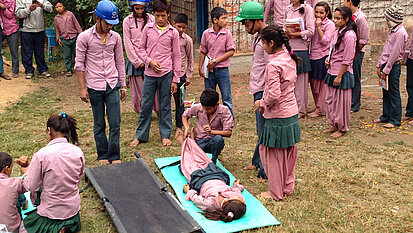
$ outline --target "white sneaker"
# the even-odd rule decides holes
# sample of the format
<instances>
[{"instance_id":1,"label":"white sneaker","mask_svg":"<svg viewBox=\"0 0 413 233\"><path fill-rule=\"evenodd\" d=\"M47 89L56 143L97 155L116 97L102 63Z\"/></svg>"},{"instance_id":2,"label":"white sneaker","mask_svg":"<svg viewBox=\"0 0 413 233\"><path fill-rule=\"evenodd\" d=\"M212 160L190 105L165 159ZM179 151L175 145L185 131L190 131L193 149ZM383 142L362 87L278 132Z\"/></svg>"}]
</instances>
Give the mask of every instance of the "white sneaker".
<instances>
[{"instance_id":1,"label":"white sneaker","mask_svg":"<svg viewBox=\"0 0 413 233\"><path fill-rule=\"evenodd\" d=\"M41 75L47 78L51 77L51 74L46 71L42 73L41 74Z\"/></svg>"},{"instance_id":2,"label":"white sneaker","mask_svg":"<svg viewBox=\"0 0 413 233\"><path fill-rule=\"evenodd\" d=\"M26 73L26 79L32 79L33 75L32 73L28 73L27 75Z\"/></svg>"}]
</instances>

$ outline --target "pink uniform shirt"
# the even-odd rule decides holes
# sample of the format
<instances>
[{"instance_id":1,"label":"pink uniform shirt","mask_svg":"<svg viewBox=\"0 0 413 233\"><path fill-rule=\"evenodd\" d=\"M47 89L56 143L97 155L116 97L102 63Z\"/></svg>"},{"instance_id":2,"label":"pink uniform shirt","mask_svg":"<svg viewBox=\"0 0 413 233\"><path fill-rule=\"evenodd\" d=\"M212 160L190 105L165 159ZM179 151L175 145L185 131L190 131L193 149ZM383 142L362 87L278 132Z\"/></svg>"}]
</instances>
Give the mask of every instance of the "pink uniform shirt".
<instances>
[{"instance_id":1,"label":"pink uniform shirt","mask_svg":"<svg viewBox=\"0 0 413 233\"><path fill-rule=\"evenodd\" d=\"M152 23L148 23L143 30L140 44L139 45L139 51L138 55L144 62L146 66L145 69L145 75L153 77L161 77L165 75L171 71L173 71L173 83L180 83L180 77L184 74L181 70L181 58L179 42L179 32L169 24L165 30L161 33L159 33L157 26L155 22ZM156 72L149 65L152 60L158 61L161 65L162 68L160 73Z\"/></svg>"},{"instance_id":2,"label":"pink uniform shirt","mask_svg":"<svg viewBox=\"0 0 413 233\"><path fill-rule=\"evenodd\" d=\"M68 11L66 11L66 19L62 19L64 18L59 14L56 15L54 19L54 23L56 28L56 38L59 38L61 35L63 39L72 39L74 38L83 31L77 20L75 16L72 12Z\"/></svg>"},{"instance_id":3,"label":"pink uniform shirt","mask_svg":"<svg viewBox=\"0 0 413 233\"><path fill-rule=\"evenodd\" d=\"M413 30L412 33L410 40L409 47L408 47L410 52L409 56L407 57L413 60Z\"/></svg>"},{"instance_id":4,"label":"pink uniform shirt","mask_svg":"<svg viewBox=\"0 0 413 233\"><path fill-rule=\"evenodd\" d=\"M28 190L24 187L22 179L14 177L10 178L5 174L0 173L0 223L5 224L8 229L8 231L13 232L19 228L22 221L20 216L17 210L16 205L18 198L19 194L22 194Z\"/></svg>"},{"instance_id":5,"label":"pink uniform shirt","mask_svg":"<svg viewBox=\"0 0 413 233\"><path fill-rule=\"evenodd\" d=\"M305 2L308 4L314 9L316 4L320 1L318 0L306 0Z\"/></svg>"},{"instance_id":6,"label":"pink uniform shirt","mask_svg":"<svg viewBox=\"0 0 413 233\"><path fill-rule=\"evenodd\" d=\"M209 180L203 184L199 194L194 190L189 190L185 197L186 200L190 200L199 208L204 211L215 211L221 208L219 201L219 193L226 198L230 198L234 196L237 196L244 200L244 198L241 192L244 190L244 186L235 183L233 187L226 185L224 181L220 180Z\"/></svg>"},{"instance_id":7,"label":"pink uniform shirt","mask_svg":"<svg viewBox=\"0 0 413 233\"><path fill-rule=\"evenodd\" d=\"M201 40L200 51L203 53L208 55L211 59L215 59L222 56L227 52L235 49L233 38L231 33L227 28L222 28L217 34L212 27L203 32ZM228 59L220 62L215 65L215 68L222 68L230 66L230 57Z\"/></svg>"},{"instance_id":8,"label":"pink uniform shirt","mask_svg":"<svg viewBox=\"0 0 413 233\"><path fill-rule=\"evenodd\" d=\"M80 148L67 142L66 138L56 138L48 143L48 145L39 150L33 157L27 173L27 176L24 181L25 186L32 192L36 191L42 186L41 203L38 207L38 215L52 219L67 219L77 214L80 209L80 198L78 186L85 170L85 160L82 152Z\"/></svg>"},{"instance_id":9,"label":"pink uniform shirt","mask_svg":"<svg viewBox=\"0 0 413 233\"><path fill-rule=\"evenodd\" d=\"M359 40L359 44L367 44L369 40L369 28L367 18L367 16L359 9L353 14L355 18L355 22L357 27L357 35ZM361 51L361 52L365 52L365 48L363 46L363 48Z\"/></svg>"},{"instance_id":10,"label":"pink uniform shirt","mask_svg":"<svg viewBox=\"0 0 413 233\"><path fill-rule=\"evenodd\" d=\"M287 118L298 114L298 107L294 92L296 80L297 80L296 67L296 63L286 51L283 50L271 55L265 73L265 87L263 97L260 101L260 106L265 108L264 109L263 117L267 119L274 118Z\"/></svg>"},{"instance_id":11,"label":"pink uniform shirt","mask_svg":"<svg viewBox=\"0 0 413 233\"><path fill-rule=\"evenodd\" d=\"M135 18L132 13L123 20L123 36L125 49L128 60L133 64L134 68L138 68L143 62L139 57L138 52L139 54L139 44L141 40L144 25L143 27L144 20L136 18L136 23ZM154 18L151 14L147 14L148 18L147 23L151 23L154 22Z\"/></svg>"},{"instance_id":12,"label":"pink uniform shirt","mask_svg":"<svg viewBox=\"0 0 413 233\"><path fill-rule=\"evenodd\" d=\"M113 89L119 81L122 86L126 86L126 82L125 63L123 54L122 41L120 35L112 30L108 32L105 45L102 40L102 39L96 30L96 24L94 26L83 32L78 37L76 47L76 56L74 69L80 71L84 71L85 79L87 87L95 90L102 91L106 91L106 82Z\"/></svg>"},{"instance_id":13,"label":"pink uniform shirt","mask_svg":"<svg viewBox=\"0 0 413 233\"><path fill-rule=\"evenodd\" d=\"M269 0L267 3L266 7L265 5L264 18L264 22L268 22L267 21L271 14L271 11L273 11L274 24L281 26L284 24L285 18L285 9L290 3L290 1L288 0Z\"/></svg>"},{"instance_id":14,"label":"pink uniform shirt","mask_svg":"<svg viewBox=\"0 0 413 233\"><path fill-rule=\"evenodd\" d=\"M265 71L268 61L268 54L263 48L261 39L261 35L257 32L254 36L253 45L253 53L251 70L250 74L249 91L250 94L254 94L256 93L264 90L265 83L264 82L264 75Z\"/></svg>"},{"instance_id":15,"label":"pink uniform shirt","mask_svg":"<svg viewBox=\"0 0 413 233\"><path fill-rule=\"evenodd\" d=\"M16 4L15 0L3 0L1 1L6 8L5 10L1 9L0 12L0 19L3 23L3 29L2 34L6 36L10 35L18 31L19 27L16 20L15 9Z\"/></svg>"},{"instance_id":16,"label":"pink uniform shirt","mask_svg":"<svg viewBox=\"0 0 413 233\"><path fill-rule=\"evenodd\" d=\"M193 41L191 37L184 33L183 34L179 36L180 51L182 60L181 65L182 63L181 68L182 74L186 74L186 79L191 80L193 73L194 60L193 55Z\"/></svg>"},{"instance_id":17,"label":"pink uniform shirt","mask_svg":"<svg viewBox=\"0 0 413 233\"><path fill-rule=\"evenodd\" d=\"M303 19L305 27L305 30L301 31L301 38L298 38L290 39L290 44L292 49L298 51L303 51L308 50L308 44L314 33L315 29L314 21L315 21L314 11L312 7L311 6L307 4L303 4L299 7L295 9L294 8L292 4L290 4L286 9L286 19L290 19L297 18L301 17ZM299 9L304 6L304 14L299 13Z\"/></svg>"},{"instance_id":18,"label":"pink uniform shirt","mask_svg":"<svg viewBox=\"0 0 413 233\"><path fill-rule=\"evenodd\" d=\"M347 71L353 74L353 62L355 54L356 44L357 39L356 34L353 30L347 31L341 41L340 46L336 50L335 45L340 34L345 28L335 31L332 41L333 50L330 59L330 66L328 70L328 74L337 76L343 64L344 65L348 65Z\"/></svg>"},{"instance_id":19,"label":"pink uniform shirt","mask_svg":"<svg viewBox=\"0 0 413 233\"><path fill-rule=\"evenodd\" d=\"M197 140L205 138L210 138L215 135L208 134L203 128L204 125L210 125L212 130L228 131L232 131L234 123L232 115L228 107L221 104L219 104L216 110L213 114L209 122L207 115L203 109L201 104L199 103L186 110L183 114L184 117L188 119L192 117L197 117L196 124L196 138Z\"/></svg>"},{"instance_id":20,"label":"pink uniform shirt","mask_svg":"<svg viewBox=\"0 0 413 233\"><path fill-rule=\"evenodd\" d=\"M312 38L311 44L311 48L309 58L313 60L321 59L329 54L329 51L331 40L333 36L335 29L335 25L331 20L326 17L322 22L321 24L321 28L324 34L322 39L320 41L317 26L315 26L315 31Z\"/></svg>"},{"instance_id":21,"label":"pink uniform shirt","mask_svg":"<svg viewBox=\"0 0 413 233\"><path fill-rule=\"evenodd\" d=\"M386 41L380 58L376 66L377 68L382 67L384 64L385 66L382 71L382 72L388 75L390 72L395 62L402 60L409 40L407 31L402 24L400 24L394 28L390 30L388 37Z\"/></svg>"}]
</instances>

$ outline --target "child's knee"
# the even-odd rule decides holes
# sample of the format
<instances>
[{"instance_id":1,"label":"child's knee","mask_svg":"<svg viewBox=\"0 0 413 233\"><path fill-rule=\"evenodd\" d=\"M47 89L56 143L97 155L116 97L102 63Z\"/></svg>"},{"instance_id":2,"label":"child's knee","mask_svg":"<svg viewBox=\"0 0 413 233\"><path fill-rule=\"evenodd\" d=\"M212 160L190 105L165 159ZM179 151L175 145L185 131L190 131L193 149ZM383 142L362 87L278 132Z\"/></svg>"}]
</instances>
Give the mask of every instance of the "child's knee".
<instances>
[{"instance_id":1,"label":"child's knee","mask_svg":"<svg viewBox=\"0 0 413 233\"><path fill-rule=\"evenodd\" d=\"M211 143L215 146L217 147L221 147L223 148L225 144L224 139L221 135L216 135L211 139Z\"/></svg>"}]
</instances>

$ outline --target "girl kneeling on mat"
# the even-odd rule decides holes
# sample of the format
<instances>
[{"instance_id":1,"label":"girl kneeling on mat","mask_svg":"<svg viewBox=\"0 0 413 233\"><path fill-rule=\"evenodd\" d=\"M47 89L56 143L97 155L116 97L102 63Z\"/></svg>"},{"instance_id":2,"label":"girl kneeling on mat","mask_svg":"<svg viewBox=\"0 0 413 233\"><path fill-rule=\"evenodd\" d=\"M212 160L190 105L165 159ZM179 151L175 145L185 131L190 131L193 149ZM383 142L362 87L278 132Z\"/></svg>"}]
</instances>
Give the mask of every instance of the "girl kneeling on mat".
<instances>
[{"instance_id":1,"label":"girl kneeling on mat","mask_svg":"<svg viewBox=\"0 0 413 233\"><path fill-rule=\"evenodd\" d=\"M47 232L51 233L64 232L77 232L81 230L81 225L79 213L80 207L80 198L78 186L84 173L85 165L85 161L83 153L80 148L74 145L78 142L78 137L76 124L76 120L62 112L60 115L51 115L47 122L47 136L49 143L44 147L35 153L27 170L26 177L23 181L28 190L34 193L41 188L40 203L36 210L28 214L24 221L24 226L28 232ZM16 161L22 168L23 173L28 165L27 157L23 156Z\"/></svg>"},{"instance_id":2,"label":"girl kneeling on mat","mask_svg":"<svg viewBox=\"0 0 413 233\"><path fill-rule=\"evenodd\" d=\"M206 218L213 220L221 220L227 223L240 218L246 213L246 206L245 201L241 192L245 189L240 183L240 179L234 180L233 187L229 187L230 179L227 173L219 168L205 153L196 143L193 139L187 138L183 144L182 148L180 169L183 174L188 180L188 184L184 185L183 189L186 194L185 200L191 200L197 207L206 212L202 213Z\"/></svg>"}]
</instances>

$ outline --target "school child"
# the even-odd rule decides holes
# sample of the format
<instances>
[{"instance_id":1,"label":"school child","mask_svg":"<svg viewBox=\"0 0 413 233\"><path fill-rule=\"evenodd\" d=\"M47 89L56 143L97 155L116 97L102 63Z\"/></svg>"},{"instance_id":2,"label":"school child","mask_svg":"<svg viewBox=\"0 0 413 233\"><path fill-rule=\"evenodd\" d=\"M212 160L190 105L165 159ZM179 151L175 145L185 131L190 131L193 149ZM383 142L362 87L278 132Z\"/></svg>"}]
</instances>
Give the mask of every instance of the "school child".
<instances>
[{"instance_id":1,"label":"school child","mask_svg":"<svg viewBox=\"0 0 413 233\"><path fill-rule=\"evenodd\" d=\"M80 97L85 103L90 101L92 109L94 121L94 136L97 150L98 160L101 164L120 163L120 148L119 143L121 114L120 113L120 101L124 101L127 97L125 67L122 44L122 40L119 34L111 30L113 26L119 23L118 14L118 10L114 2L103 0L98 3L95 12L96 24L79 35L76 44L76 60L74 69L78 78ZM106 131L105 114L109 123L109 141L107 138Z\"/></svg>"},{"instance_id":2,"label":"school child","mask_svg":"<svg viewBox=\"0 0 413 233\"><path fill-rule=\"evenodd\" d=\"M253 95L253 102L262 98L263 91L265 86L264 79L265 68L268 62L268 55L263 48L261 38L261 32L268 25L263 20L263 7L259 2L249 1L242 4L238 15L235 19L235 21L241 21L248 33L254 35L253 45L253 50L252 65L250 74L249 89L249 93ZM263 169L259 152L259 143L257 142L252 160L252 164L244 167L245 170L260 169L258 173L257 177L262 178L266 178L265 172ZM256 121L257 135L260 136L265 120L262 115L257 112L255 113Z\"/></svg>"},{"instance_id":3,"label":"school child","mask_svg":"<svg viewBox=\"0 0 413 233\"><path fill-rule=\"evenodd\" d=\"M301 118L305 116L307 112L308 92L309 73L311 70L309 55L308 44L314 33L314 27L315 29L314 21L315 21L313 8L302 0L291 0L291 4L287 7L286 12L286 19L301 18L303 21L305 28L300 32L293 32L286 28L284 29L290 41L291 46L293 53L300 57L301 61L300 65L297 64L297 80L295 89L295 93L299 111L298 117Z\"/></svg>"},{"instance_id":4,"label":"school child","mask_svg":"<svg viewBox=\"0 0 413 233\"><path fill-rule=\"evenodd\" d=\"M19 27L16 20L15 10L16 4L16 0L2 0L0 3L0 19L3 23L3 29L0 38L6 39L9 47L12 59L12 78L19 78L19 56L18 52L19 42L19 35L18 31ZM9 79L8 75L3 75L3 78ZM0 58L0 62L3 60Z\"/></svg>"},{"instance_id":5,"label":"school child","mask_svg":"<svg viewBox=\"0 0 413 233\"><path fill-rule=\"evenodd\" d=\"M203 91L200 98L200 104L196 104L190 108L186 110L182 116L182 119L185 130L184 134L184 138L191 134L191 135L195 140L199 147L207 153L212 153L212 160L215 164L224 146L224 137L231 137L234 121L229 108L218 103L219 99L219 95L215 90L207 88ZM193 135L187 120L193 117L196 117L196 127L194 131L195 135Z\"/></svg>"},{"instance_id":6,"label":"school child","mask_svg":"<svg viewBox=\"0 0 413 233\"><path fill-rule=\"evenodd\" d=\"M392 5L391 7L386 9L384 15L385 18L390 31L382 52L381 56L376 66L377 68L377 73L380 79L388 79L388 90L383 88L383 113L379 118L374 120L375 123L388 122L382 127L389 128L393 128L401 125L401 120L402 110L400 93L399 89L401 69L401 61L403 58L408 41L408 35L402 23L404 14L403 9L397 5Z\"/></svg>"},{"instance_id":7,"label":"school child","mask_svg":"<svg viewBox=\"0 0 413 233\"><path fill-rule=\"evenodd\" d=\"M413 31L410 40L409 48L410 54L408 55L407 62L406 67L407 65L407 74L406 87L408 95L408 100L406 105L406 109L405 116L403 116L402 120L404 121L408 120L410 125L413 125Z\"/></svg>"},{"instance_id":8,"label":"school child","mask_svg":"<svg viewBox=\"0 0 413 233\"><path fill-rule=\"evenodd\" d=\"M357 27L358 45L358 50L359 52L355 54L355 58L353 64L353 68L355 81L355 85L352 91L352 99L351 112L357 112L360 110L361 102L361 72L363 57L364 59L365 50L364 46L368 43L369 39L369 28L367 19L366 15L362 12L360 8L359 9L360 0L345 0L343 5L350 8L354 17L354 20Z\"/></svg>"},{"instance_id":9,"label":"school child","mask_svg":"<svg viewBox=\"0 0 413 233\"><path fill-rule=\"evenodd\" d=\"M180 81L177 86L177 90L174 96L175 104L176 108L175 113L175 122L176 126L175 139L179 134L183 134L182 129L183 125L182 120L182 115L184 111L184 102L183 100L186 88L191 82L191 80L193 73L193 66L194 62L193 55L193 41L191 37L185 33L188 26L188 15L181 13L176 15L173 26L179 32L179 36L180 52L182 61L181 66L181 71L183 72L183 76L180 77Z\"/></svg>"},{"instance_id":10,"label":"school child","mask_svg":"<svg viewBox=\"0 0 413 233\"><path fill-rule=\"evenodd\" d=\"M331 21L332 15L330 7L327 2L318 2L315 7L315 15L316 19L315 23L316 27L316 30L312 38L311 45L311 52L309 58L310 58L311 70L309 74L309 78L311 90L316 108L315 108L314 112L309 113L308 116L312 118L321 116L325 114L325 98L327 87L324 83L324 79L327 73L327 69L325 65L325 61L328 55L331 41L333 35L335 30L335 24Z\"/></svg>"},{"instance_id":11,"label":"school child","mask_svg":"<svg viewBox=\"0 0 413 233\"><path fill-rule=\"evenodd\" d=\"M228 20L228 12L224 9L220 7L214 7L211 12L211 19L213 23L212 27L204 31L201 39L199 65L199 73L201 77L205 77L204 81L205 89L210 88L216 90L217 83L221 92L223 104L229 108L234 118L233 106L231 94L231 87L230 76L228 67L230 66L230 57L234 55L235 51L235 46L231 32L225 28ZM202 67L206 58L208 58L209 62L207 66L208 74L204 73Z\"/></svg>"},{"instance_id":12,"label":"school child","mask_svg":"<svg viewBox=\"0 0 413 233\"><path fill-rule=\"evenodd\" d=\"M13 168L13 161L12 157L8 154L0 151L0 210L0 223L5 224L9 232L27 232L25 231L21 216L16 208L16 204L18 200L19 195L27 191L27 189L24 185L22 179L15 177L9 178Z\"/></svg>"},{"instance_id":13,"label":"school child","mask_svg":"<svg viewBox=\"0 0 413 233\"><path fill-rule=\"evenodd\" d=\"M1 45L0 48L0 77L7 80L11 80L10 76L4 73L3 60L1 53ZM2 19L0 16L0 43L2 40L2 36L3 24ZM0 6L1 8L1 4Z\"/></svg>"},{"instance_id":14,"label":"school child","mask_svg":"<svg viewBox=\"0 0 413 233\"><path fill-rule=\"evenodd\" d=\"M182 146L181 161L180 169L183 174L188 180L188 184L184 185L183 189L186 194L185 200L192 201L197 207L206 212L201 213L210 220L220 220L226 222L230 222L240 218L246 213L246 206L244 198L241 192L245 189L240 183L239 178L233 182L233 187L229 187L230 179L227 173L220 169L191 138L187 138Z\"/></svg>"},{"instance_id":15,"label":"school child","mask_svg":"<svg viewBox=\"0 0 413 233\"><path fill-rule=\"evenodd\" d=\"M177 85L180 81L181 73L181 59L179 41L179 32L169 24L168 19L170 12L170 5L167 0L155 0L152 6L155 18L155 22L147 24L143 30L141 40L139 46L139 57L145 63L145 67L141 110L135 138L129 145L135 147L140 143L149 141L149 136L151 117L151 112L154 102L155 93L158 90L160 112L159 117L159 126L160 134L163 146L170 146L172 143L170 139L172 128L171 97L177 90Z\"/></svg>"},{"instance_id":16,"label":"school child","mask_svg":"<svg viewBox=\"0 0 413 233\"><path fill-rule=\"evenodd\" d=\"M129 4L129 9L132 13L123 20L123 39L127 56L126 67L126 74L129 78L130 90L132 105L135 112L139 114L141 109L142 97L142 92L144 76L143 75L145 68L144 62L139 58L138 53L140 40L142 36L142 32L146 24L154 22L154 16L147 12L147 7L149 6L150 0L133 0L128 2ZM156 93L153 110L159 115L159 105Z\"/></svg>"},{"instance_id":17,"label":"school child","mask_svg":"<svg viewBox=\"0 0 413 233\"><path fill-rule=\"evenodd\" d=\"M82 150L74 144L78 144L77 120L63 112L61 114L50 116L47 122L47 136L49 143L33 155L31 163L23 163L22 159L15 161L22 166L28 166L26 177L23 182L27 189L33 193L37 191L41 188L40 203L37 207L36 211L30 212L24 220L24 226L28 232L59 232L62 228L69 232L77 232L81 230L81 225L79 213L80 207L80 198L78 186L84 173L85 167L85 159Z\"/></svg>"},{"instance_id":18,"label":"school child","mask_svg":"<svg viewBox=\"0 0 413 233\"><path fill-rule=\"evenodd\" d=\"M285 7L286 7L290 4L290 0L269 0L266 6L265 5L264 18L264 22L268 22L268 20L271 14L271 11L273 11L273 21L275 25L277 25L281 26L284 24L285 20Z\"/></svg>"},{"instance_id":19,"label":"school child","mask_svg":"<svg viewBox=\"0 0 413 233\"><path fill-rule=\"evenodd\" d=\"M297 65L300 61L299 57L293 53L287 37L284 32L283 28L275 25L271 25L262 30L262 39L263 47L269 55L269 61L266 68L265 75L265 86L262 100L257 100L254 104L254 111L258 111L266 120L259 140L260 144L259 150L263 166L268 178L268 183L269 191L261 193L261 197L280 200L293 192L295 184L295 176L294 172L297 158L297 149L296 145L300 140L300 125L298 119L298 108L294 91L297 76L296 69Z\"/></svg>"},{"instance_id":20,"label":"school child","mask_svg":"<svg viewBox=\"0 0 413 233\"><path fill-rule=\"evenodd\" d=\"M330 56L326 60L326 65L328 69L324 82L328 85L326 95L326 116L327 120L332 127L324 131L324 133L332 133L332 138L338 138L344 135L349 129L350 125L351 97L352 89L354 86L353 63L354 58L357 48L356 26L353 20L350 8L346 7L339 7L335 9L334 16L334 22L337 29L332 39L332 48Z\"/></svg>"},{"instance_id":21,"label":"school child","mask_svg":"<svg viewBox=\"0 0 413 233\"><path fill-rule=\"evenodd\" d=\"M77 36L83 31L78 22L76 18L72 12L66 10L64 5L63 0L55 0L54 7L58 14L54 17L54 23L56 30L56 36L58 44L63 47L64 59L65 66L67 71L66 74L67 78L72 76L72 68L74 64L75 60L76 44Z\"/></svg>"}]
</instances>

